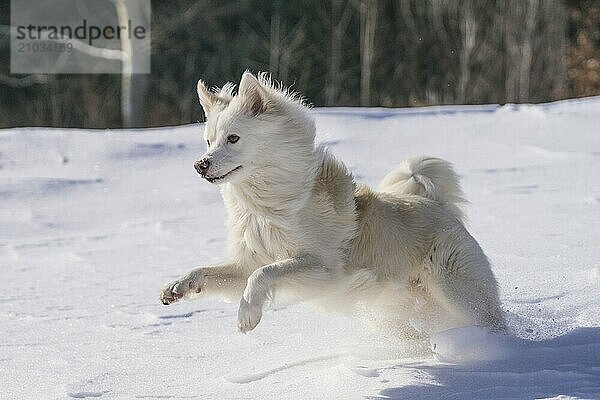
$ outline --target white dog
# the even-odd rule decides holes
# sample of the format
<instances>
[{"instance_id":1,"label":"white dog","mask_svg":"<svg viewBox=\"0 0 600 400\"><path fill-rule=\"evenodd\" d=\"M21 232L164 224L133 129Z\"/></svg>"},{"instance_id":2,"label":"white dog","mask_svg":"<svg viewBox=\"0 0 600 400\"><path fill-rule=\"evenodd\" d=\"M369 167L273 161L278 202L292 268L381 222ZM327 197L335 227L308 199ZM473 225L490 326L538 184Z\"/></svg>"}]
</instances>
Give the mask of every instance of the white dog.
<instances>
[{"instance_id":1,"label":"white dog","mask_svg":"<svg viewBox=\"0 0 600 400\"><path fill-rule=\"evenodd\" d=\"M462 223L463 215L458 206L463 200L457 177L449 163L438 158L420 157L403 162L383 180L377 192L355 181L346 167L323 148L314 145L315 125L307 107L299 97L273 84L265 73L256 77L247 71L241 78L237 95L233 94L234 84L228 84L219 90L209 91L201 80L198 84L198 96L208 119L204 133L209 151L194 165L199 174L208 181L219 185L228 213L229 246L228 261L220 265L200 267L168 285L161 293L161 302L166 305L195 294L216 294L240 300L237 326L244 333L255 328L260 321L265 304L284 293L302 300L313 300L336 308L354 306L386 314L400 332L420 335L455 326L475 324L498 330L504 327L495 279L486 256Z\"/></svg>"}]
</instances>

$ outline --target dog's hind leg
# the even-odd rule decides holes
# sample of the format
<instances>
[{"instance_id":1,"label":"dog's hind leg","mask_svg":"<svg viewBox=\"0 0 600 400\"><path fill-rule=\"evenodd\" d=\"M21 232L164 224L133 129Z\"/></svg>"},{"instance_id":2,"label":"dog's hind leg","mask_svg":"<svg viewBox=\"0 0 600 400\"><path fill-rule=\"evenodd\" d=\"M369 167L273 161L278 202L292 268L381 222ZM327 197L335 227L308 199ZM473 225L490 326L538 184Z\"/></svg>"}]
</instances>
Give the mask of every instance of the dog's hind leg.
<instances>
[{"instance_id":1,"label":"dog's hind leg","mask_svg":"<svg viewBox=\"0 0 600 400\"><path fill-rule=\"evenodd\" d=\"M504 321L501 310L494 297L489 293L489 289L485 287L478 282L467 278L463 276L446 276L431 283L428 289L431 295L446 312L443 317L445 321L440 321L442 329L473 324L489 328L494 331L502 331L504 328Z\"/></svg>"},{"instance_id":2,"label":"dog's hind leg","mask_svg":"<svg viewBox=\"0 0 600 400\"><path fill-rule=\"evenodd\" d=\"M426 287L430 294L447 313L447 321L451 327L471 324L475 324L489 328L495 331L501 331L505 329L504 319L498 298L496 283L486 259L482 258L471 259L467 258L465 264L449 270L447 266L435 268ZM479 261L486 265L473 265Z\"/></svg>"},{"instance_id":3,"label":"dog's hind leg","mask_svg":"<svg viewBox=\"0 0 600 400\"><path fill-rule=\"evenodd\" d=\"M165 306L175 302L184 297L197 295L196 294L221 296L229 300L238 300L243 291L246 281L247 276L243 275L241 270L234 264L225 264L209 267L200 267L193 270L168 285L161 291L160 300Z\"/></svg>"},{"instance_id":4,"label":"dog's hind leg","mask_svg":"<svg viewBox=\"0 0 600 400\"><path fill-rule=\"evenodd\" d=\"M261 320L264 303L275 296L276 292L281 290L290 291L304 300L318 295L323 292L323 289L331 285L337 275L333 270L324 266L318 258L310 255L302 255L270 264L256 270L248 279L240 304L238 315L238 326L241 332L245 333L254 329Z\"/></svg>"},{"instance_id":5,"label":"dog's hind leg","mask_svg":"<svg viewBox=\"0 0 600 400\"><path fill-rule=\"evenodd\" d=\"M430 274L427 284L427 288L432 297L448 312L449 319L454 318L454 325L476 324L497 331L502 331L505 327L504 320L499 301L496 281L491 270L488 260L479 246L471 236L462 232L454 232L454 235L449 235L444 242L439 242L433 247L431 255L426 262ZM454 242L451 238L458 239Z\"/></svg>"}]
</instances>

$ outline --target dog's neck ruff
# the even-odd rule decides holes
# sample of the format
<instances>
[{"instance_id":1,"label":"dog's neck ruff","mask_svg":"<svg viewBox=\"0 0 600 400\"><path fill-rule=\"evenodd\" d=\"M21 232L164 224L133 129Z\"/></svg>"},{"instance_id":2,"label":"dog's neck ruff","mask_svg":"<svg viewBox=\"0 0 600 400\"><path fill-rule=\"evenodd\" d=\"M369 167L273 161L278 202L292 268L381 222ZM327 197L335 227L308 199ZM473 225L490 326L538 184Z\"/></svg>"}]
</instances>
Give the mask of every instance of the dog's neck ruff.
<instances>
[{"instance_id":1,"label":"dog's neck ruff","mask_svg":"<svg viewBox=\"0 0 600 400\"><path fill-rule=\"evenodd\" d=\"M278 225L278 221L286 222L280 225L288 226L294 219L309 199L316 179L319 173L323 157L322 151L317 148L299 160L288 160L287 164L265 168L260 173L249 177L242 182L232 183L226 183L222 188L223 197L230 212L240 212L263 216L269 219L271 223Z\"/></svg>"},{"instance_id":2,"label":"dog's neck ruff","mask_svg":"<svg viewBox=\"0 0 600 400\"><path fill-rule=\"evenodd\" d=\"M319 152L312 151L309 158L313 160L295 173L291 173L292 168L266 168L270 172L250 177L239 183L227 183L222 186L222 194L228 212L229 244L230 242L229 254L250 272L261 265L267 264L276 260L290 257L298 251L297 245L301 235L298 230L301 211L309 202L320 168L318 160Z\"/></svg>"}]
</instances>

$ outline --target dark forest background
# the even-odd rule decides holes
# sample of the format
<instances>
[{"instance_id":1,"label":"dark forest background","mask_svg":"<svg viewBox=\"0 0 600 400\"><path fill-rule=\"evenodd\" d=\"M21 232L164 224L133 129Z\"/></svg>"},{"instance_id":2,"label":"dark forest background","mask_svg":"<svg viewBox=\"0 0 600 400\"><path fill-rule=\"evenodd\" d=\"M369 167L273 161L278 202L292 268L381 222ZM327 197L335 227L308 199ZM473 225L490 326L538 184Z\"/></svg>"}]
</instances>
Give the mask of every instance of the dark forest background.
<instances>
[{"instance_id":1,"label":"dark forest background","mask_svg":"<svg viewBox=\"0 0 600 400\"><path fill-rule=\"evenodd\" d=\"M152 0L152 74L135 76L132 87L133 109L124 113L122 105L122 80L120 75L10 75L9 34L6 29L0 31L0 127L25 126L104 127L173 125L194 122L203 118L195 93L196 82L200 77L213 86L229 81L237 82L245 69L271 72L274 78L302 93L314 106L370 106L401 107L446 104L469 104L547 101L600 94L600 0L306 0L302 1ZM10 1L2 0L0 4L0 27L10 25Z\"/></svg>"}]
</instances>

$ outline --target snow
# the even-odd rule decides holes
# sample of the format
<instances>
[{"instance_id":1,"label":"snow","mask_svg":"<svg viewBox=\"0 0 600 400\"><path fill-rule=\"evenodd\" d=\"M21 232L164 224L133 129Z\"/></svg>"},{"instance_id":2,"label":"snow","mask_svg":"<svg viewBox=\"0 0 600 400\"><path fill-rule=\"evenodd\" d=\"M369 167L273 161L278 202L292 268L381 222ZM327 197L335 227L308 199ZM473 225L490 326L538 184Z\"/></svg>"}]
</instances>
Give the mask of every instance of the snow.
<instances>
[{"instance_id":1,"label":"snow","mask_svg":"<svg viewBox=\"0 0 600 400\"><path fill-rule=\"evenodd\" d=\"M237 305L214 300L200 300L163 307L157 299L161 286L194 266L220 262L225 246L224 210L217 188L197 177L192 164L204 150L201 125L126 131L27 128L0 130L0 277L4 287L0 295L0 399L66 399L70 398L139 399L282 399L443 399L600 399L600 97L541 105L455 106L414 109L315 109L319 138L350 167L359 180L373 185L405 157L426 153L454 161L469 199L469 228L492 260L512 334L502 338L472 326L440 333L423 345L372 331L350 316L322 314L303 304L268 310L256 330L244 336L236 331Z\"/></svg>"}]
</instances>

